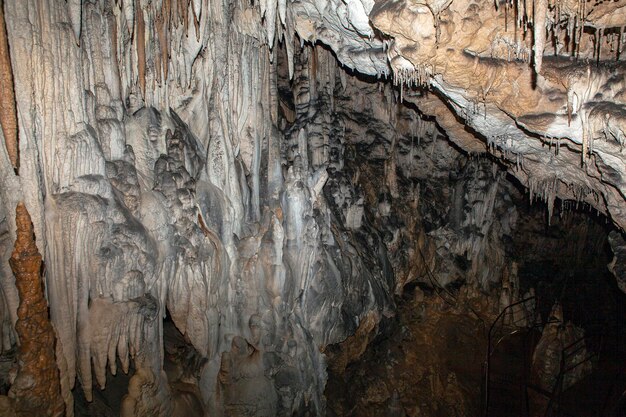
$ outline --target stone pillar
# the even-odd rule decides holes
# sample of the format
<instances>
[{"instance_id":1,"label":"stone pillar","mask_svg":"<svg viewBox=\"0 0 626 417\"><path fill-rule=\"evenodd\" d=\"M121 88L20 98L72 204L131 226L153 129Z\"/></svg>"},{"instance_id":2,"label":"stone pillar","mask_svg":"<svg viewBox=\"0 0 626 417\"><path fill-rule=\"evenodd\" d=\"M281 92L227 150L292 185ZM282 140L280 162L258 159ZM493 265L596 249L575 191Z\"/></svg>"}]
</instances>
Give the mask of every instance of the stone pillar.
<instances>
[{"instance_id":1,"label":"stone pillar","mask_svg":"<svg viewBox=\"0 0 626 417\"><path fill-rule=\"evenodd\" d=\"M64 415L65 407L61 394L59 372L55 358L55 334L48 315L48 306L44 294L42 275L42 258L37 248L30 216L24 204L19 202L16 211L17 239L9 262L14 274L20 300L16 328L20 343L18 354L18 372L8 395L15 400L16 415L19 417L60 416Z\"/></svg>"}]
</instances>

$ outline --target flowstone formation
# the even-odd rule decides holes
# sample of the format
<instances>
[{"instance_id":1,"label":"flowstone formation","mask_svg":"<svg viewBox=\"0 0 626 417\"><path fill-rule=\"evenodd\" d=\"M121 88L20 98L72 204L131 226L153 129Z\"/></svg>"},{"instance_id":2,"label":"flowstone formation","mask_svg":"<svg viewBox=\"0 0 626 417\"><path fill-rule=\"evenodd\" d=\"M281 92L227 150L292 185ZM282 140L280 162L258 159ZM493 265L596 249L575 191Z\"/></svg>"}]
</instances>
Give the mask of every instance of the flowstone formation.
<instances>
[{"instance_id":1,"label":"flowstone formation","mask_svg":"<svg viewBox=\"0 0 626 417\"><path fill-rule=\"evenodd\" d=\"M8 395L15 400L15 416L48 416L57 417L65 415L65 406L61 392L61 386L55 353L55 333L49 320L47 303L44 294L42 275L43 268L42 259L36 245L30 216L24 204L20 203L16 208L17 237L13 253L10 259L10 264L14 274L20 301L17 313L18 317L15 327L20 343L17 359L17 372Z\"/></svg>"},{"instance_id":2,"label":"flowstone formation","mask_svg":"<svg viewBox=\"0 0 626 417\"><path fill-rule=\"evenodd\" d=\"M0 151L2 175L7 178L0 190L4 217L20 197L28 203L44 255L50 314L60 342L61 378L88 403L102 400L93 390L106 389L117 373L132 373L125 398L116 406L124 416L184 415L189 408L213 415L232 415L243 412L253 415L324 414L325 359L320 350L351 335L364 317L374 315L380 320L393 314L393 283L384 247L378 239L368 243L367 250L329 216L323 191L331 156L308 146L310 132L299 133L299 147L288 150L282 128L289 111L277 94L278 45L268 41L258 4L222 2L56 2L5 2L5 17L13 67L26 65L34 70L14 72L20 129L20 176L15 175L7 153ZM183 382L195 388L190 404L164 370L163 319L167 315L204 360ZM3 344L10 350L17 294L3 264L2 297ZM3 222L2 254L15 229ZM377 258L362 256L374 248ZM288 73L289 64L285 61L280 70Z\"/></svg>"},{"instance_id":3,"label":"flowstone formation","mask_svg":"<svg viewBox=\"0 0 626 417\"><path fill-rule=\"evenodd\" d=\"M415 284L436 288L465 284L476 292L499 288L512 266L502 247L515 231L517 215L505 178L513 175L529 190L530 198L546 199L551 215L556 197L585 202L626 228L624 164L624 70L621 52L626 9L621 2L535 1L534 13L521 2L462 1L166 0L5 0L0 28L0 118L4 146L0 146L0 259L8 259L18 230L9 220L19 200L28 205L43 258L50 318L58 336L57 358L62 388L95 408L128 416L223 415L324 415L328 361L340 369L363 354L368 344L387 329L397 310L395 296ZM0 262L0 332L2 352L8 355L17 344L18 296L8 263ZM613 269L623 285L624 237L617 230L611 240L616 256ZM162 343L174 326L193 360L180 359L174 346ZM99 392L111 384L125 392L106 404Z\"/></svg>"}]
</instances>

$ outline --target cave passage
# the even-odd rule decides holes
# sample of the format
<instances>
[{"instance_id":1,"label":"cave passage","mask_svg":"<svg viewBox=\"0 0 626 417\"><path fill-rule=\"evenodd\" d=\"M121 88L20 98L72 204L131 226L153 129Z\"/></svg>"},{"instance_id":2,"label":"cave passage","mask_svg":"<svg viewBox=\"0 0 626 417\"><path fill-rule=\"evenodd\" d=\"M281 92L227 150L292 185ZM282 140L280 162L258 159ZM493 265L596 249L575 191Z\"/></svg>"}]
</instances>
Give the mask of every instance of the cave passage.
<instances>
[{"instance_id":1,"label":"cave passage","mask_svg":"<svg viewBox=\"0 0 626 417\"><path fill-rule=\"evenodd\" d=\"M431 282L413 281L406 285L398 299L398 314L365 349L351 350L355 357L342 359L341 368L333 367L336 353L351 348L347 346L331 348L330 376L326 390L330 416L460 416L481 415L506 416L549 415L585 416L600 415L623 416L626 411L617 404L625 383L626 331L622 318L626 312L626 298L607 267L613 257L607 237L614 229L607 219L586 205L559 200L557 213L549 218L545 202L529 200L527 192L511 177L499 185L506 190L505 197L514 206L515 226L501 240L512 267L489 291L475 292L463 278L444 286L433 286ZM511 317L503 332L492 338L493 348L489 408L485 404L485 360L490 326L497 323L495 315L511 304L534 296L532 320L527 310L514 307L512 313L524 312L525 320ZM563 374L565 385L557 388L555 376L563 366L573 366ZM559 329L552 335L550 325ZM555 318L554 308L557 304L559 312Z\"/></svg>"}]
</instances>

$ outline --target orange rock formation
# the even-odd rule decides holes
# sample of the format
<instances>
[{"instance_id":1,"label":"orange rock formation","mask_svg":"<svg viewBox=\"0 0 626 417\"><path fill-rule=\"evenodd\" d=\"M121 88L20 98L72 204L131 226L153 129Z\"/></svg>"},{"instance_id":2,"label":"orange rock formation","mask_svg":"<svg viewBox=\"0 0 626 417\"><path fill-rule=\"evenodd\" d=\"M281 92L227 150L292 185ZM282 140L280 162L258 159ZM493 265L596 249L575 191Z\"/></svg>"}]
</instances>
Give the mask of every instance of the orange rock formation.
<instances>
[{"instance_id":1,"label":"orange rock formation","mask_svg":"<svg viewBox=\"0 0 626 417\"><path fill-rule=\"evenodd\" d=\"M18 354L18 372L9 394L15 401L17 416L31 417L46 416L64 416L65 407L61 394L59 372L55 359L55 334L49 319L47 306L41 277L42 265L42 258L37 248L30 216L23 203L19 203L16 209L17 238L11 258L9 262L15 276L20 300L16 329L20 342Z\"/></svg>"}]
</instances>

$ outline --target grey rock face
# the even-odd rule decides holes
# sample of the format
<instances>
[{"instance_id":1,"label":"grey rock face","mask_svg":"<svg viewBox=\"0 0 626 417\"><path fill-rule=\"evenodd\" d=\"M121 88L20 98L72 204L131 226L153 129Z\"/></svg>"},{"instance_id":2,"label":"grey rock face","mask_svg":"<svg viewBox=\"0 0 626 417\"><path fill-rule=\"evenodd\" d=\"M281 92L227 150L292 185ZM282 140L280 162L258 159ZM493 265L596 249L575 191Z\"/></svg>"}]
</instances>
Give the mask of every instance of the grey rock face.
<instances>
[{"instance_id":1,"label":"grey rock face","mask_svg":"<svg viewBox=\"0 0 626 417\"><path fill-rule=\"evenodd\" d=\"M625 267L626 263L626 242L623 236L618 232L614 231L609 234L608 240L614 256L613 259L609 265L609 269L615 277L618 285L621 290L626 292L626 271Z\"/></svg>"}]
</instances>

